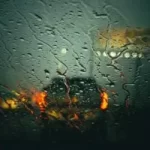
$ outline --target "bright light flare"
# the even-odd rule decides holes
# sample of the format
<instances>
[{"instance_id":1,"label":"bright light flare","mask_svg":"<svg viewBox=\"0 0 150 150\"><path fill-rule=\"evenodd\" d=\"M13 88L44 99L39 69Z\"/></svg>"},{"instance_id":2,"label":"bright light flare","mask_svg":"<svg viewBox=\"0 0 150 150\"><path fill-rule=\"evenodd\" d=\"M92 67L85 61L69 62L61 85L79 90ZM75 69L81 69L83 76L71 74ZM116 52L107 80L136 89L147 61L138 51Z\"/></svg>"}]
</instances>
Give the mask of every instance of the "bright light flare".
<instances>
[{"instance_id":1,"label":"bright light flare","mask_svg":"<svg viewBox=\"0 0 150 150\"><path fill-rule=\"evenodd\" d=\"M108 107L108 94L107 93L103 91L103 92L100 93L101 100L100 109L102 110L106 110Z\"/></svg>"},{"instance_id":2,"label":"bright light flare","mask_svg":"<svg viewBox=\"0 0 150 150\"><path fill-rule=\"evenodd\" d=\"M45 92L35 91L34 92L32 96L32 102L36 104L40 109L41 112L46 110L43 109L47 106L47 104L46 100L47 92L43 91Z\"/></svg>"},{"instance_id":3,"label":"bright light flare","mask_svg":"<svg viewBox=\"0 0 150 150\"><path fill-rule=\"evenodd\" d=\"M17 99L13 98L9 99L8 99L4 101L5 100L0 99L0 107L4 109L15 109L19 106L18 105Z\"/></svg>"}]
</instances>

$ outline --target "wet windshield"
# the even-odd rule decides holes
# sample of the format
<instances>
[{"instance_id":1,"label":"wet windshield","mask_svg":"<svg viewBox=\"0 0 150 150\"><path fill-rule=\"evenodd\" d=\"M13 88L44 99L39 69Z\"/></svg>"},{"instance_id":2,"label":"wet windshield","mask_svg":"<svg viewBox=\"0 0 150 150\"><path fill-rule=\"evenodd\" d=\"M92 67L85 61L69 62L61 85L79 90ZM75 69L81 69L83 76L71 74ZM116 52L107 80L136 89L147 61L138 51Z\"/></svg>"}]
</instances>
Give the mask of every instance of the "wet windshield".
<instances>
[{"instance_id":1,"label":"wet windshield","mask_svg":"<svg viewBox=\"0 0 150 150\"><path fill-rule=\"evenodd\" d=\"M34 140L49 139L54 143L63 140L64 134L68 135L65 140L83 139L87 139L84 141L121 141L134 136L127 133L127 126L133 118L134 114L149 105L150 96L149 92L150 82L150 22L150 4L149 0L119 0L40 0L0 0L0 134L0 140L15 139L21 139ZM79 137L73 136L77 132ZM74 138L70 139L71 134ZM129 132L133 130L132 126ZM91 132L94 135L90 136Z\"/></svg>"}]
</instances>

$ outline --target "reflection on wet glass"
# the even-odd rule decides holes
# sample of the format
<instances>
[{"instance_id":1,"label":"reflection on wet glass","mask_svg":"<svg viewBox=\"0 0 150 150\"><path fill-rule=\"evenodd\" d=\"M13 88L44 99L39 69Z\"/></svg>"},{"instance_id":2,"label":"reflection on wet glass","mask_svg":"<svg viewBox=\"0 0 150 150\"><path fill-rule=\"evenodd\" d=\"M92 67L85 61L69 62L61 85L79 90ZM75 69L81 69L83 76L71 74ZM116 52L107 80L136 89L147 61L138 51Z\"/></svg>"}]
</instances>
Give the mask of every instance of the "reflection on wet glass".
<instances>
[{"instance_id":1,"label":"reflection on wet glass","mask_svg":"<svg viewBox=\"0 0 150 150\"><path fill-rule=\"evenodd\" d=\"M121 141L133 136L130 133L134 127L129 127L128 133L127 128L137 112L149 104L149 94L148 92L150 80L149 73L149 56L150 38L149 17L145 14L149 14L148 2L145 0L139 4L138 0L132 4L131 1L113 2L109 0L104 1L96 0L91 1L65 0L59 1L37 0L36 2L20 0L0 0L0 92L0 140L18 139L41 140L49 139L53 144L64 139L64 134L68 135L65 141L73 139L84 139L89 142L96 141ZM139 13L143 7L145 11ZM135 14L139 15L137 19ZM132 6L134 9L129 8ZM133 121L134 126L136 123Z\"/></svg>"}]
</instances>

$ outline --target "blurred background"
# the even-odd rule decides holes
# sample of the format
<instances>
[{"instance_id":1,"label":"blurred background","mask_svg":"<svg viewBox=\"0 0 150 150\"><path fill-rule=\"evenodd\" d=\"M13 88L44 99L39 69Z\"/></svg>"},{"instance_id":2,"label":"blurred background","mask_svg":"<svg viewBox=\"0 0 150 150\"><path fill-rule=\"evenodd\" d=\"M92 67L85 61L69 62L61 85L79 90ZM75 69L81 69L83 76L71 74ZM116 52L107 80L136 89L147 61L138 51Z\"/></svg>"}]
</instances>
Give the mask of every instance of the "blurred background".
<instances>
[{"instance_id":1,"label":"blurred background","mask_svg":"<svg viewBox=\"0 0 150 150\"><path fill-rule=\"evenodd\" d=\"M96 95L97 87L106 88L108 93L110 106L119 106L130 105L141 111L132 118L126 120L130 121L136 120L130 127L134 134L140 128L144 128L143 122L148 119L142 118L149 114L147 113L150 99L150 52L149 46L150 40L150 0L62 0L0 0L0 79L1 89L4 85L16 91L21 88L28 89L35 88L40 90L49 89L49 85L57 84L57 86L49 91L50 96L54 91L53 96L58 96L61 92L57 89L61 89L61 77L57 71L65 74L67 78L71 79L70 83L79 85L79 81L84 80L83 85L79 91L71 92L79 97L79 100L84 98L88 102L88 96L90 96L90 103L99 102L99 94ZM121 132L119 135L123 140L128 137L124 135L129 127L126 127L126 131ZM117 141L112 131L113 137L108 138L112 141ZM8 128L4 122L4 118L1 122L1 126ZM135 126L137 119L140 123L136 131ZM30 133L27 120L26 123L26 130ZM9 119L16 118L12 112ZM92 93L88 95L90 92L85 93L88 89ZM123 119L122 125L127 122ZM138 134L143 135L145 130ZM60 81L55 82L59 77ZM25 132L21 130L22 134ZM73 82L77 79L76 83ZM118 130L124 130L124 128ZM8 135L6 134L6 140Z\"/></svg>"}]
</instances>

